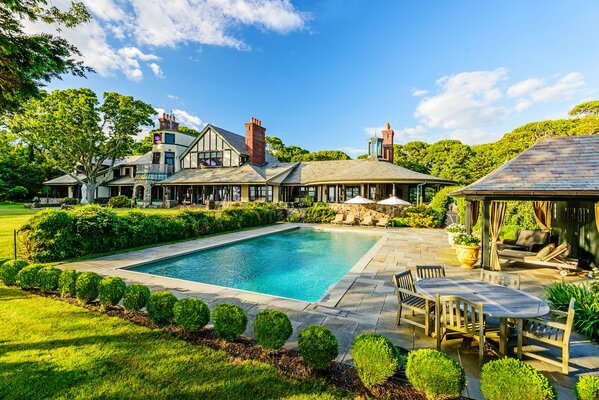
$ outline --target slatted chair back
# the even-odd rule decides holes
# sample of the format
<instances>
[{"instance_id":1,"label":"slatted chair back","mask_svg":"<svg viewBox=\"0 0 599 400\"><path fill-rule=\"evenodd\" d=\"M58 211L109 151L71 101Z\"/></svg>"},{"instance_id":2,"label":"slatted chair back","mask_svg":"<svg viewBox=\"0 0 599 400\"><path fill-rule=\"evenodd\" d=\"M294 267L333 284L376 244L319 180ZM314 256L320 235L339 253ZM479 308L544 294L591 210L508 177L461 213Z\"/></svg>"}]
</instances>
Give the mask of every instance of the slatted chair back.
<instances>
[{"instance_id":1,"label":"slatted chair back","mask_svg":"<svg viewBox=\"0 0 599 400\"><path fill-rule=\"evenodd\" d=\"M411 292L415 292L415 287L412 275L410 269L405 271L394 274L394 281L396 288L406 290ZM398 301L402 302L411 295L410 294L397 290L398 297Z\"/></svg>"},{"instance_id":2,"label":"slatted chair back","mask_svg":"<svg viewBox=\"0 0 599 400\"><path fill-rule=\"evenodd\" d=\"M445 268L442 266L421 266L417 265L416 267L417 277L420 279L437 278L446 276L445 272Z\"/></svg>"},{"instance_id":3,"label":"slatted chair back","mask_svg":"<svg viewBox=\"0 0 599 400\"><path fill-rule=\"evenodd\" d=\"M516 274L511 274L502 272L485 270L486 269L481 269L480 276L481 281L503 286L510 288L516 289L520 289L520 275Z\"/></svg>"}]
</instances>

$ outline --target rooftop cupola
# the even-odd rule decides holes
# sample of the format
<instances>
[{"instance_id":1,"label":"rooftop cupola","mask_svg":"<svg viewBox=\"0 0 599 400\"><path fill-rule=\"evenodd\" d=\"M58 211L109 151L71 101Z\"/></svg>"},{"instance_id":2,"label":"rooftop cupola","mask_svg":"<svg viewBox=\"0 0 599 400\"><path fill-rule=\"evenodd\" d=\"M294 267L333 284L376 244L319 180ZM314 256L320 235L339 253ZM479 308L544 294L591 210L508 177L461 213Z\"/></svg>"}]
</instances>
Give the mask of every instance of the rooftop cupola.
<instances>
[{"instance_id":1,"label":"rooftop cupola","mask_svg":"<svg viewBox=\"0 0 599 400\"><path fill-rule=\"evenodd\" d=\"M170 114L163 113L161 118L159 118L160 127L158 128L161 130L170 130L177 131L178 129L179 124L176 120L175 116Z\"/></svg>"},{"instance_id":2,"label":"rooftop cupola","mask_svg":"<svg viewBox=\"0 0 599 400\"><path fill-rule=\"evenodd\" d=\"M379 159L382 157L382 153L383 139L379 137L378 137L375 132L375 136L370 138L368 141L368 158L375 159Z\"/></svg>"},{"instance_id":3,"label":"rooftop cupola","mask_svg":"<svg viewBox=\"0 0 599 400\"><path fill-rule=\"evenodd\" d=\"M391 128L389 123L387 122L386 126L384 130L382 130L382 159L391 163L393 163L394 159L393 144L394 132Z\"/></svg>"}]
</instances>

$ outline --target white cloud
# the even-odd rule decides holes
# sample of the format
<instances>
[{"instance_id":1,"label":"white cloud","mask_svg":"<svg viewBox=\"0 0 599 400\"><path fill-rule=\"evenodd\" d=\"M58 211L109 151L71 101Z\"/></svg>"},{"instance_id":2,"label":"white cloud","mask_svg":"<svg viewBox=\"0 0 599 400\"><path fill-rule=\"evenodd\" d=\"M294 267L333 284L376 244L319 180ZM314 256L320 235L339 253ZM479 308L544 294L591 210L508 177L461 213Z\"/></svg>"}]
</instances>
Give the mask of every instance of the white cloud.
<instances>
[{"instance_id":1,"label":"white cloud","mask_svg":"<svg viewBox=\"0 0 599 400\"><path fill-rule=\"evenodd\" d=\"M535 78L531 78L523 81L518 82L508 88L507 93L508 97L521 97L529 94L537 90L544 85L544 82L540 79Z\"/></svg>"},{"instance_id":2,"label":"white cloud","mask_svg":"<svg viewBox=\"0 0 599 400\"><path fill-rule=\"evenodd\" d=\"M363 148L349 147L350 146L342 148L343 151L349 155L359 155L366 154L367 152L367 150Z\"/></svg>"},{"instance_id":3,"label":"white cloud","mask_svg":"<svg viewBox=\"0 0 599 400\"><path fill-rule=\"evenodd\" d=\"M532 101L525 99L520 99L516 105L514 106L515 111L520 112L525 110L531 107L532 105Z\"/></svg>"},{"instance_id":4,"label":"white cloud","mask_svg":"<svg viewBox=\"0 0 599 400\"><path fill-rule=\"evenodd\" d=\"M199 130L203 128L206 124L200 117L191 114L184 110L178 109L173 109L172 113L174 114L176 118L182 125L195 129Z\"/></svg>"},{"instance_id":5,"label":"white cloud","mask_svg":"<svg viewBox=\"0 0 599 400\"><path fill-rule=\"evenodd\" d=\"M529 106L534 102L548 102L557 99L569 98L585 85L584 76L578 72L572 72L560 78L552 84L543 79L533 78L518 82L510 87L507 92L508 96L513 97L526 97L529 99L520 101L528 101Z\"/></svg>"},{"instance_id":6,"label":"white cloud","mask_svg":"<svg viewBox=\"0 0 599 400\"><path fill-rule=\"evenodd\" d=\"M413 96L418 97L424 96L425 95L429 93L429 91L427 90L425 90L413 88L411 92Z\"/></svg>"},{"instance_id":7,"label":"white cloud","mask_svg":"<svg viewBox=\"0 0 599 400\"><path fill-rule=\"evenodd\" d=\"M161 68L158 64L154 63L150 63L149 66L152 71L154 74L156 76L160 78L164 77L163 72Z\"/></svg>"},{"instance_id":8,"label":"white cloud","mask_svg":"<svg viewBox=\"0 0 599 400\"><path fill-rule=\"evenodd\" d=\"M377 135L380 137L382 136L381 131L385 129L384 125L380 127L367 127L363 128L364 133L368 136L371 137Z\"/></svg>"},{"instance_id":9,"label":"white cloud","mask_svg":"<svg viewBox=\"0 0 599 400\"><path fill-rule=\"evenodd\" d=\"M499 83L507 78L507 69L499 68L493 71L484 71L464 72L449 76L445 76L436 81L437 85L440 89L439 93L422 99L419 104L414 114L420 121L422 125L432 128L454 129L461 128L473 128L495 122L506 114L507 109L495 103L502 98L502 93L498 86Z\"/></svg>"}]
</instances>

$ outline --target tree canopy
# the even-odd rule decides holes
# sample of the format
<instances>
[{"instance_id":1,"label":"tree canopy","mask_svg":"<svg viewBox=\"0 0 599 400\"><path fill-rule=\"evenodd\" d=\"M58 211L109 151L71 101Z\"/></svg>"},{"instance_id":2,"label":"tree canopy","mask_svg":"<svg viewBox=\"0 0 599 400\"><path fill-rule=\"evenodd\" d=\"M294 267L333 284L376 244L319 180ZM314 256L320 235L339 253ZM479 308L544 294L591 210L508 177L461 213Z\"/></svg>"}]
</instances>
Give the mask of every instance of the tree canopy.
<instances>
[{"instance_id":1,"label":"tree canopy","mask_svg":"<svg viewBox=\"0 0 599 400\"><path fill-rule=\"evenodd\" d=\"M141 130L141 126L152 124L151 117L157 113L153 107L139 100L112 92L104 93L102 105L91 89L68 89L56 90L49 94L43 95L41 99L31 99L24 107L22 112L11 117L8 122L11 131L40 152L48 164L69 175L82 185L86 185L88 202L93 202L95 197L95 189L109 177L105 172L107 167L112 168L117 159L129 154L135 137Z\"/></svg>"},{"instance_id":2,"label":"tree canopy","mask_svg":"<svg viewBox=\"0 0 599 400\"><path fill-rule=\"evenodd\" d=\"M338 150L323 150L315 152L310 152L307 150L297 146L286 146L281 139L275 136L267 136L266 139L267 151L280 162L291 162L314 161L339 160L347 160L351 159L346 153Z\"/></svg>"},{"instance_id":3,"label":"tree canopy","mask_svg":"<svg viewBox=\"0 0 599 400\"><path fill-rule=\"evenodd\" d=\"M82 2L72 2L66 11L62 11L54 6L47 6L47 0L0 0L0 112L12 112L18 110L21 105L31 97L39 96L41 87L52 79L57 78L66 73L71 73L77 76L82 76L92 70L76 59L80 54L78 49L59 36L45 33L41 34L29 35L24 32L22 21L26 20L57 24L58 26L72 27L92 19Z\"/></svg>"}]
</instances>

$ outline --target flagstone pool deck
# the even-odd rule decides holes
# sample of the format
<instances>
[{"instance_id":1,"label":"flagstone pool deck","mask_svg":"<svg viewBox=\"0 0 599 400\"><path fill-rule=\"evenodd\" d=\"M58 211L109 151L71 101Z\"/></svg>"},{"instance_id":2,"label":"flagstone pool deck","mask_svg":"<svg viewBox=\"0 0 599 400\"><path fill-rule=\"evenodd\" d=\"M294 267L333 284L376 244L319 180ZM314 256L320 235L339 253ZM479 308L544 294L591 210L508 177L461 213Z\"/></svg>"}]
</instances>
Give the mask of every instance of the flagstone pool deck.
<instances>
[{"instance_id":1,"label":"flagstone pool deck","mask_svg":"<svg viewBox=\"0 0 599 400\"><path fill-rule=\"evenodd\" d=\"M62 265L61 268L96 272L102 275L119 276L127 281L145 284L153 291L168 290L180 298L191 297L202 298L212 309L217 303L226 302L238 304L248 313L249 321L246 336L253 336L251 328L255 315L263 308L275 308L288 313L295 332L286 345L296 349L298 332L308 326L318 324L329 328L338 339L340 352L338 361L352 363L350 348L355 335L365 332L374 332L382 334L404 349L435 348L434 338L424 336L423 331L408 325L395 326L397 301L391 277L393 273L407 269L414 270L416 265L442 265L446 267L447 276L478 279L479 269L466 270L458 266L454 251L448 244L444 230L405 228L377 229L382 237L365 256L317 304L212 285L130 271L127 267L151 262L169 255L179 255L295 228L300 225L287 223L267 227L198 239ZM599 376L599 345L574 333L571 342L570 376L563 376L557 367L535 360L526 360L534 367L544 372L557 387L560 399L574 399L572 388L581 374ZM466 395L476 399L481 398L478 381L479 373L476 350L461 349L458 342L450 340L443 349L463 364L469 377ZM520 273L522 290L541 297L546 284L562 279L557 270L546 268L510 267L508 270ZM315 225L316 228L372 231L376 228L335 227ZM569 282L580 281L578 276L562 278Z\"/></svg>"}]
</instances>

